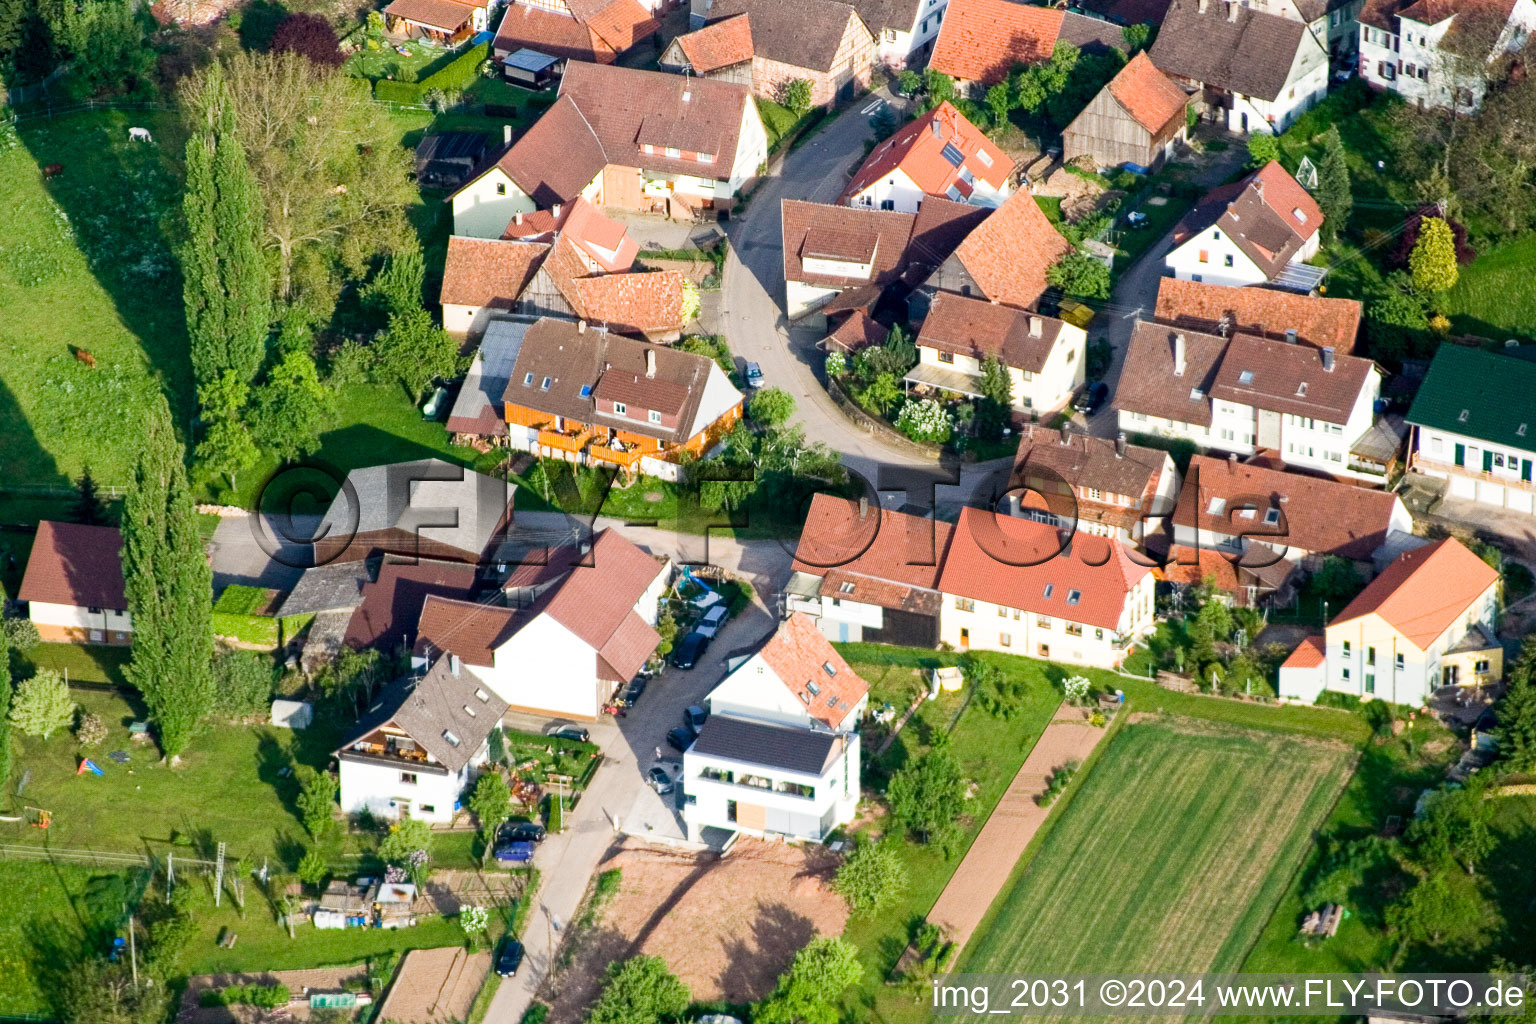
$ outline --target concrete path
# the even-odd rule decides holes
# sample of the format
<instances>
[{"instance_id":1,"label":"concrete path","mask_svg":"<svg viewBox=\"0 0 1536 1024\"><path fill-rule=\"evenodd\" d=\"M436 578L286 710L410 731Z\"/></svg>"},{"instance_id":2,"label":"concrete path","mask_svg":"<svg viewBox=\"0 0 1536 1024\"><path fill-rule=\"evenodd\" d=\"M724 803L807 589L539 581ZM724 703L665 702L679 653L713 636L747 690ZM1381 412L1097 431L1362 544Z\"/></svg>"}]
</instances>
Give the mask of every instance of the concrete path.
<instances>
[{"instance_id":1,"label":"concrete path","mask_svg":"<svg viewBox=\"0 0 1536 1024\"><path fill-rule=\"evenodd\" d=\"M1008 881L1019 858L1051 810L1038 804L1037 797L1045 791L1050 774L1070 760L1085 760L1107 731L1088 724L1083 710L1063 703L1040 737L928 915L928 921L941 927L946 937L962 949Z\"/></svg>"}]
</instances>

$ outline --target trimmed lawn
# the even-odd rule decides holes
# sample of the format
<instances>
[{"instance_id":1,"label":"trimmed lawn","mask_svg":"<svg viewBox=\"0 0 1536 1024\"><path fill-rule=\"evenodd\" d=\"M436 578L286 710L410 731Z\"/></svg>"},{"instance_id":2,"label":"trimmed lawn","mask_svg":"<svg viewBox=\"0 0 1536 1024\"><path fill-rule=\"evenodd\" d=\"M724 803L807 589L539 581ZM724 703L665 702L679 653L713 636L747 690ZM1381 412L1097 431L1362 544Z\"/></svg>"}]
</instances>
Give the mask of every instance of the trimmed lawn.
<instances>
[{"instance_id":1,"label":"trimmed lawn","mask_svg":"<svg viewBox=\"0 0 1536 1024\"><path fill-rule=\"evenodd\" d=\"M96 931L96 924L81 898L91 880L111 872L84 866L44 861L0 860L0 1017L33 1014L51 1018L49 965L72 961L87 941L87 933Z\"/></svg>"},{"instance_id":2,"label":"trimmed lawn","mask_svg":"<svg viewBox=\"0 0 1536 1024\"><path fill-rule=\"evenodd\" d=\"M338 742L344 724L318 708L314 726L294 732L261 726L213 726L197 737L178 768L161 763L157 749L128 740L127 723L145 718L145 710L134 696L75 689L72 695L83 708L100 716L110 728L105 744L88 752L105 774L75 776L79 750L71 732L56 733L46 741L16 733L12 772L12 785L27 777L23 798L6 800L52 810L54 824L45 832L18 824L0 824L0 842L140 853L147 850L163 857L176 834L201 846L226 841L231 858L295 860L306 837L292 808L298 785L278 772L294 762L321 765ZM118 749L129 754L129 764L117 764L106 755Z\"/></svg>"},{"instance_id":3,"label":"trimmed lawn","mask_svg":"<svg viewBox=\"0 0 1536 1024\"><path fill-rule=\"evenodd\" d=\"M179 213L180 191L176 168L182 149L176 118L168 113L101 111L33 121L0 132L0 289L0 463L0 477L24 484L66 484L88 463L102 485L126 485L137 435L134 418L123 413L143 404L161 376L177 409L188 412L191 386L178 266L169 247ZM129 125L150 127L154 144L127 141ZM45 183L40 167L60 163L63 172ZM96 362L94 370L74 357L77 350L88 351Z\"/></svg>"},{"instance_id":4,"label":"trimmed lawn","mask_svg":"<svg viewBox=\"0 0 1536 1024\"><path fill-rule=\"evenodd\" d=\"M1436 300L1436 306L1452 320L1452 333L1484 336L1499 342L1512 337L1528 344L1536 341L1536 276L1531 272L1536 263L1536 234L1496 246L1461 269L1458 284Z\"/></svg>"},{"instance_id":5,"label":"trimmed lawn","mask_svg":"<svg viewBox=\"0 0 1536 1024\"><path fill-rule=\"evenodd\" d=\"M964 953L961 968L968 972L1217 971L1237 969L1303 857L1314 826L1325 817L1352 769L1353 752L1348 746L1179 718L1154 717L1126 723L1035 849L1029 867L994 909L995 918Z\"/></svg>"},{"instance_id":6,"label":"trimmed lawn","mask_svg":"<svg viewBox=\"0 0 1536 1024\"><path fill-rule=\"evenodd\" d=\"M131 647L90 646L62 643L42 643L22 658L38 668L50 668L63 674L72 683L103 683L118 686L128 685L124 669L131 659Z\"/></svg>"}]
</instances>

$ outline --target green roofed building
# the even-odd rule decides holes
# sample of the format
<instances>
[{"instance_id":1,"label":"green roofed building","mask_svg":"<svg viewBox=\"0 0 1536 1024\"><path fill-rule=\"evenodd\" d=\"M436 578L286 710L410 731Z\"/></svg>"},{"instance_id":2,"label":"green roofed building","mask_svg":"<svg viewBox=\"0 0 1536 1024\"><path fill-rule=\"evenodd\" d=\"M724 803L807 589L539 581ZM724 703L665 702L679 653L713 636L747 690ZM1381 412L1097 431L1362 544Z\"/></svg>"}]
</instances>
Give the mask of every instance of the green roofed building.
<instances>
[{"instance_id":1,"label":"green roofed building","mask_svg":"<svg viewBox=\"0 0 1536 1024\"><path fill-rule=\"evenodd\" d=\"M1448 495L1531 514L1536 511L1536 483L1533 479L1533 465L1536 461L1536 363L1507 355L1448 343L1439 348L1409 413L1408 422L1412 430L1410 468L1428 476L1446 480Z\"/></svg>"}]
</instances>

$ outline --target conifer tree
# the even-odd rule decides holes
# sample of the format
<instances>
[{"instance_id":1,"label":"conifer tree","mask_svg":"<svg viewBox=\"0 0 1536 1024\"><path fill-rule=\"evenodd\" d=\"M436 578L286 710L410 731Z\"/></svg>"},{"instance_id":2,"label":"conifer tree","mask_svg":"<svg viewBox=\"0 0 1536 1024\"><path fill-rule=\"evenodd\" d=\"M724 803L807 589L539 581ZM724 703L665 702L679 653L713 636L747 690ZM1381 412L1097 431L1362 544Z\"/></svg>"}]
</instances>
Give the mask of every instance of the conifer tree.
<instances>
[{"instance_id":1,"label":"conifer tree","mask_svg":"<svg viewBox=\"0 0 1536 1024\"><path fill-rule=\"evenodd\" d=\"M1322 228L1325 239L1331 241L1343 230L1350 216L1353 201L1350 176L1341 139L1336 126L1329 128L1324 137L1324 153L1319 166L1316 198L1324 216Z\"/></svg>"}]
</instances>

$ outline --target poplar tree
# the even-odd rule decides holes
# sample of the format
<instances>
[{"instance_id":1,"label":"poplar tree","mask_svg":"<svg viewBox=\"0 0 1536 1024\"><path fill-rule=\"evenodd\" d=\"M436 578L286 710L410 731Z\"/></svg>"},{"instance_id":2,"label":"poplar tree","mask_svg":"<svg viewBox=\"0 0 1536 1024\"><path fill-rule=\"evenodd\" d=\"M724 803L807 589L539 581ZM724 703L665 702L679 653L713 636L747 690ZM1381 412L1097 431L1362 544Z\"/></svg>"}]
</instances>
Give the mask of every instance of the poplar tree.
<instances>
[{"instance_id":1,"label":"poplar tree","mask_svg":"<svg viewBox=\"0 0 1536 1024\"><path fill-rule=\"evenodd\" d=\"M264 361L271 311L272 277L261 245L264 209L255 179L235 130L235 110L223 72L217 64L211 66L192 109L197 123L186 145L186 188L183 206L189 234L182 252L184 299L193 370L200 394L231 370L243 384L251 382Z\"/></svg>"},{"instance_id":2,"label":"poplar tree","mask_svg":"<svg viewBox=\"0 0 1536 1024\"><path fill-rule=\"evenodd\" d=\"M134 636L128 679L141 691L157 726L163 755L173 759L186 748L198 724L210 710L214 694L212 659L214 647L211 610L212 575L197 526L194 505L184 463L184 449L175 432L167 401L159 395L150 408L132 487L125 499L122 520L123 544L122 565Z\"/></svg>"},{"instance_id":3,"label":"poplar tree","mask_svg":"<svg viewBox=\"0 0 1536 1024\"><path fill-rule=\"evenodd\" d=\"M1332 240L1342 232L1350 216L1353 202L1351 181L1343 146L1337 127L1333 126L1324 134L1324 151L1318 170L1318 185L1316 199L1324 215L1322 229L1327 240Z\"/></svg>"}]
</instances>

